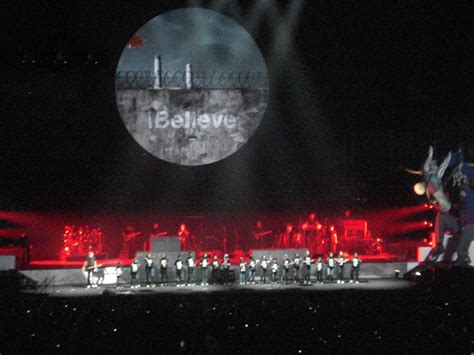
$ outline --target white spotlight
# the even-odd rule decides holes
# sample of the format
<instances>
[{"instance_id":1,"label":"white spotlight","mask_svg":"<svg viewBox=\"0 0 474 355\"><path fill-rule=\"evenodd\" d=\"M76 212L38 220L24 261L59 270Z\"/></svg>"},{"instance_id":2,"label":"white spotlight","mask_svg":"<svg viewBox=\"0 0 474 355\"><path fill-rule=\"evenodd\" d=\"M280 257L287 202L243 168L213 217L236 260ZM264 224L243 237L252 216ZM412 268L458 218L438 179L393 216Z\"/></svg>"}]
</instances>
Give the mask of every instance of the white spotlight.
<instances>
[{"instance_id":1,"label":"white spotlight","mask_svg":"<svg viewBox=\"0 0 474 355\"><path fill-rule=\"evenodd\" d=\"M423 182L419 182L415 184L413 188L415 193L420 196L425 194L426 190L426 184Z\"/></svg>"}]
</instances>

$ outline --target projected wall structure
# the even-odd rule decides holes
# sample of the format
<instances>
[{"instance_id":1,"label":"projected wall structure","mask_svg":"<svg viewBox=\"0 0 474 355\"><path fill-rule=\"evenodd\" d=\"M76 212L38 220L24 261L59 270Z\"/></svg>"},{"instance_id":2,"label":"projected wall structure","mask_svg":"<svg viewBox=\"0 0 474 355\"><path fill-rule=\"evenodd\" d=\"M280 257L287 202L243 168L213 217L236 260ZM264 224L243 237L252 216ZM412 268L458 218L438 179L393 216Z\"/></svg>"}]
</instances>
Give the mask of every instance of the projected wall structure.
<instances>
[{"instance_id":1,"label":"projected wall structure","mask_svg":"<svg viewBox=\"0 0 474 355\"><path fill-rule=\"evenodd\" d=\"M228 157L244 145L257 129L266 108L268 95L268 82L265 62L253 38L235 21L219 13L204 9L190 8L171 11L154 18L141 27L131 38L123 51L117 67L115 86L117 106L121 117L127 129L137 143L156 157L169 162L182 165L200 165L212 163Z\"/></svg>"}]
</instances>

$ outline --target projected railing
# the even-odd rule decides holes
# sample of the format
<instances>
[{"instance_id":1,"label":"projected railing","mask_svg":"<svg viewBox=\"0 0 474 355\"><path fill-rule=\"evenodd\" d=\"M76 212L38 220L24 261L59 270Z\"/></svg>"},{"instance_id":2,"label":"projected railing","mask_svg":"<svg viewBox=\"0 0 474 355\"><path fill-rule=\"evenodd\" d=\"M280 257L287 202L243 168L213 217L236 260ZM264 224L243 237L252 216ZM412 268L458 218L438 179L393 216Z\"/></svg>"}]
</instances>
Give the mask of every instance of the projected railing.
<instances>
[{"instance_id":1,"label":"projected railing","mask_svg":"<svg viewBox=\"0 0 474 355\"><path fill-rule=\"evenodd\" d=\"M116 73L115 82L115 86L117 90L138 89L185 88L231 89L248 88L268 88L268 76L260 72L193 72L191 78L185 71L169 72L171 71L163 72L160 77L155 76L152 71L128 71L124 72L120 71Z\"/></svg>"}]
</instances>

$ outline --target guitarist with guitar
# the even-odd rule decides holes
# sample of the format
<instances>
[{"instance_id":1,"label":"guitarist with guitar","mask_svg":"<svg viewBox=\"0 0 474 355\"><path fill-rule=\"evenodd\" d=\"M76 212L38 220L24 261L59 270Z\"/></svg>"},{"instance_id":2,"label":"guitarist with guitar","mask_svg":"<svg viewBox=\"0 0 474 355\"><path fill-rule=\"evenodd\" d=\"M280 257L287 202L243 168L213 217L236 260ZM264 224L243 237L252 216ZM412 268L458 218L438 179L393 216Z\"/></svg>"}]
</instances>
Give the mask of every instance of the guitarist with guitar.
<instances>
[{"instance_id":1,"label":"guitarist with guitar","mask_svg":"<svg viewBox=\"0 0 474 355\"><path fill-rule=\"evenodd\" d=\"M168 232L166 231L160 231L160 226L157 222L153 223L152 229L149 235L149 238L148 245L149 243L148 250L152 250L153 238L156 238L168 235Z\"/></svg>"},{"instance_id":2,"label":"guitarist with guitar","mask_svg":"<svg viewBox=\"0 0 474 355\"><path fill-rule=\"evenodd\" d=\"M100 265L97 264L97 261L94 255L94 252L90 251L84 262L82 269L84 273L87 273L87 288L95 288L98 286L97 285L92 278L93 274Z\"/></svg>"},{"instance_id":3,"label":"guitarist with guitar","mask_svg":"<svg viewBox=\"0 0 474 355\"><path fill-rule=\"evenodd\" d=\"M252 233L256 241L258 242L260 249L264 249L264 241L265 237L271 234L273 232L270 230L266 230L266 232L263 228L262 223L259 219L257 222L256 220L256 225Z\"/></svg>"},{"instance_id":4,"label":"guitarist with guitar","mask_svg":"<svg viewBox=\"0 0 474 355\"><path fill-rule=\"evenodd\" d=\"M123 242L122 250L127 251L129 256L135 253L137 249L136 247L136 243L135 241L137 237L141 235L141 232L137 231L136 230L134 226L130 225L125 228L125 230L122 234Z\"/></svg>"}]
</instances>

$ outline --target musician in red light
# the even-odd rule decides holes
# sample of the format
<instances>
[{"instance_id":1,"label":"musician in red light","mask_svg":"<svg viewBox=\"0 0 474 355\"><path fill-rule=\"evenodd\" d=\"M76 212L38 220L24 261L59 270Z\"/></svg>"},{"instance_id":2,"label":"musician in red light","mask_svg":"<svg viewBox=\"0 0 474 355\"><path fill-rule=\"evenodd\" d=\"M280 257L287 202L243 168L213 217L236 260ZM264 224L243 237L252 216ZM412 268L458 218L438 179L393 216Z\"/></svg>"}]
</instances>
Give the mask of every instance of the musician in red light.
<instances>
[{"instance_id":1,"label":"musician in red light","mask_svg":"<svg viewBox=\"0 0 474 355\"><path fill-rule=\"evenodd\" d=\"M265 245L269 244L265 242L265 237L269 236L272 232L271 230L264 230L261 220L258 220L252 232L252 233L260 248L263 249Z\"/></svg>"},{"instance_id":2,"label":"musician in red light","mask_svg":"<svg viewBox=\"0 0 474 355\"><path fill-rule=\"evenodd\" d=\"M181 223L178 231L178 235L180 238L181 246L181 250L189 250L191 246L190 238L190 234L185 223L182 224Z\"/></svg>"},{"instance_id":3,"label":"musician in red light","mask_svg":"<svg viewBox=\"0 0 474 355\"><path fill-rule=\"evenodd\" d=\"M160 231L160 227L159 223L155 222L154 224L153 222L152 228L149 234L148 246L148 250L152 250L153 237L154 238L156 238L164 236L168 234L168 232L164 231Z\"/></svg>"},{"instance_id":4,"label":"musician in red light","mask_svg":"<svg viewBox=\"0 0 474 355\"><path fill-rule=\"evenodd\" d=\"M87 288L89 288L94 287L92 288L98 287L94 279L93 281L93 274L97 268L98 267L96 259L94 255L94 252L90 251L83 265L82 270L87 273Z\"/></svg>"},{"instance_id":5,"label":"musician in red light","mask_svg":"<svg viewBox=\"0 0 474 355\"><path fill-rule=\"evenodd\" d=\"M285 232L280 235L279 246L281 248L290 248L292 247L293 231L293 225L289 224L287 224L286 227Z\"/></svg>"},{"instance_id":6,"label":"musician in red light","mask_svg":"<svg viewBox=\"0 0 474 355\"><path fill-rule=\"evenodd\" d=\"M321 242L322 232L322 224L318 221L316 213L311 212L306 220L303 225L306 228L302 228L305 230L305 246L311 250L314 253L318 251L318 248Z\"/></svg>"},{"instance_id":7,"label":"musician in red light","mask_svg":"<svg viewBox=\"0 0 474 355\"><path fill-rule=\"evenodd\" d=\"M142 233L138 231L137 232L133 225L129 225L124 229L126 230L122 233L123 245L122 250L126 250L128 252L128 256L136 252L137 248L136 247L136 238Z\"/></svg>"}]
</instances>

